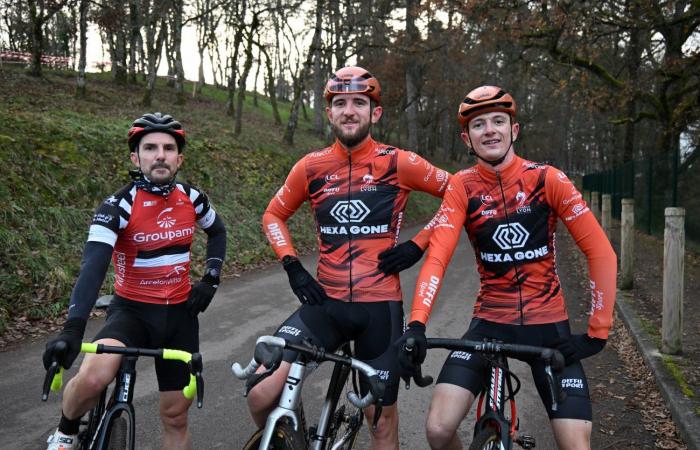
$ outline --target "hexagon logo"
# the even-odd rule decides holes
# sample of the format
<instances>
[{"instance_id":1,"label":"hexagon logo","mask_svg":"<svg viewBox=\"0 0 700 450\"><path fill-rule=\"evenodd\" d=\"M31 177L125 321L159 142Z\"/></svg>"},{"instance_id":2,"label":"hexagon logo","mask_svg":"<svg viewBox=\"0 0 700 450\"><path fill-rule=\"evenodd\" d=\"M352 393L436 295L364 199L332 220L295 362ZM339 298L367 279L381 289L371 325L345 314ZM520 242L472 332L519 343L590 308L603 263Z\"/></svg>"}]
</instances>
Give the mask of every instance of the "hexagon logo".
<instances>
[{"instance_id":1,"label":"hexagon logo","mask_svg":"<svg viewBox=\"0 0 700 450\"><path fill-rule=\"evenodd\" d=\"M331 210L330 213L335 220L339 223L353 223L362 222L370 212L370 209L360 200L343 200L336 203Z\"/></svg>"},{"instance_id":2,"label":"hexagon logo","mask_svg":"<svg viewBox=\"0 0 700 450\"><path fill-rule=\"evenodd\" d=\"M518 222L507 224L503 224L499 225L492 236L492 238L502 250L509 250L524 247L529 237L529 232Z\"/></svg>"}]
</instances>

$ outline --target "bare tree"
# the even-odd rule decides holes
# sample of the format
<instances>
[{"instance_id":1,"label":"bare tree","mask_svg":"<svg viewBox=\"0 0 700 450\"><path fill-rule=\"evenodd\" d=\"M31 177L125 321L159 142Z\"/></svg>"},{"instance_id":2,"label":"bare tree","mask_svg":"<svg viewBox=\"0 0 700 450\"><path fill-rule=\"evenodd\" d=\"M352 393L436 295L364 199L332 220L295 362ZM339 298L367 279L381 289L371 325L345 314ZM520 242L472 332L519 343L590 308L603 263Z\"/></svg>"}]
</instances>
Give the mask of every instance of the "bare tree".
<instances>
[{"instance_id":1,"label":"bare tree","mask_svg":"<svg viewBox=\"0 0 700 450\"><path fill-rule=\"evenodd\" d=\"M85 97L86 93L86 78L85 74L86 62L87 28L88 0L80 0L79 7L80 27L79 25L80 32L80 54L78 66L78 74L76 84L76 95L79 97Z\"/></svg>"},{"instance_id":2,"label":"bare tree","mask_svg":"<svg viewBox=\"0 0 700 450\"><path fill-rule=\"evenodd\" d=\"M320 46L321 38L323 4L323 0L316 0L315 19L315 23L314 32L311 45L304 64L295 84L294 91L294 96L289 118L283 139L286 144L293 145L293 138L297 127L299 107L302 101L302 92L304 88L305 80L310 70L316 49Z\"/></svg>"},{"instance_id":3,"label":"bare tree","mask_svg":"<svg viewBox=\"0 0 700 450\"><path fill-rule=\"evenodd\" d=\"M41 59L43 53L44 35L44 26L46 22L72 0L55 0L51 1L39 0L27 0L29 8L29 16L31 28L31 47L32 59L29 71L30 75L39 77L42 76Z\"/></svg>"}]
</instances>

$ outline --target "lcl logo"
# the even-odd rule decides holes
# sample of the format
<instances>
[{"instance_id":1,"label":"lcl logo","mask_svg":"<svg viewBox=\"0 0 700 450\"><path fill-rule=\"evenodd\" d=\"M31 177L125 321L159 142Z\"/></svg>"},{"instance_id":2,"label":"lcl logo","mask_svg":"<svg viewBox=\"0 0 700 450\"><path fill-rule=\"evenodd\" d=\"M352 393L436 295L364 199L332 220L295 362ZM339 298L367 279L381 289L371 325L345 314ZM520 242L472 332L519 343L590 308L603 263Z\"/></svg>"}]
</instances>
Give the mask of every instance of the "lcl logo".
<instances>
[{"instance_id":1,"label":"lcl logo","mask_svg":"<svg viewBox=\"0 0 700 450\"><path fill-rule=\"evenodd\" d=\"M529 233L518 221L513 223L499 225L495 231L492 237L498 246L503 250L507 250L524 247L529 237Z\"/></svg>"},{"instance_id":2,"label":"lcl logo","mask_svg":"<svg viewBox=\"0 0 700 450\"><path fill-rule=\"evenodd\" d=\"M338 223L355 223L362 222L370 212L370 209L360 200L352 200L348 201L344 200L336 203L331 210L330 213Z\"/></svg>"}]
</instances>

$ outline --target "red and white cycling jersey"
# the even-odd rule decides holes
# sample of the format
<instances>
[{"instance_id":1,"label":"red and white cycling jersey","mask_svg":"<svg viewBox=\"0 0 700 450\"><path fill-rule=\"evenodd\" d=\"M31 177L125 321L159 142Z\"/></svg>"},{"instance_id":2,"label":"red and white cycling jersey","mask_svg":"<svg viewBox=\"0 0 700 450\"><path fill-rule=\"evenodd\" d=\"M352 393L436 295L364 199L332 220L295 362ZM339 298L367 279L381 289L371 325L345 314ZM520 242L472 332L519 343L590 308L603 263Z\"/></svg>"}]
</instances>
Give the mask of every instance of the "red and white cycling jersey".
<instances>
[{"instance_id":1,"label":"red and white cycling jersey","mask_svg":"<svg viewBox=\"0 0 700 450\"><path fill-rule=\"evenodd\" d=\"M196 225L207 228L213 224L216 215L204 193L186 184L177 183L177 187L166 197L141 190L130 184L105 200L97 210L89 230L88 241L105 243L115 248L112 257L115 273L114 287L117 294L128 299L149 303L172 304L186 301L190 291L190 249Z\"/></svg>"},{"instance_id":2,"label":"red and white cycling jersey","mask_svg":"<svg viewBox=\"0 0 700 450\"><path fill-rule=\"evenodd\" d=\"M359 148L350 153L337 142L328 148L308 154L294 165L282 187L270 202L263 216L264 231L279 259L287 255L296 255L285 221L308 199L316 222L320 253L317 277L319 282L331 298L344 301L400 301L402 297L398 274L386 275L377 268L379 253L394 246L398 238L408 194L412 190L420 190L442 198L449 179L449 173L434 166L416 154L378 143L370 138ZM427 247L430 231L424 230L412 239L421 248Z\"/></svg>"},{"instance_id":3,"label":"red and white cycling jersey","mask_svg":"<svg viewBox=\"0 0 700 450\"><path fill-rule=\"evenodd\" d=\"M499 173L478 165L459 172L452 177L440 209L430 225L433 229L428 252L417 281L410 320L427 321L442 283L443 275L456 247L462 227L466 230L474 250L481 281L473 315L497 323L526 325L552 323L568 319L565 304L555 265L555 232L558 219L565 225L587 258L592 298L588 331L589 336L606 339L611 325L616 292L616 256L602 229L573 184L564 173L551 166L538 164L517 157Z\"/></svg>"}]
</instances>

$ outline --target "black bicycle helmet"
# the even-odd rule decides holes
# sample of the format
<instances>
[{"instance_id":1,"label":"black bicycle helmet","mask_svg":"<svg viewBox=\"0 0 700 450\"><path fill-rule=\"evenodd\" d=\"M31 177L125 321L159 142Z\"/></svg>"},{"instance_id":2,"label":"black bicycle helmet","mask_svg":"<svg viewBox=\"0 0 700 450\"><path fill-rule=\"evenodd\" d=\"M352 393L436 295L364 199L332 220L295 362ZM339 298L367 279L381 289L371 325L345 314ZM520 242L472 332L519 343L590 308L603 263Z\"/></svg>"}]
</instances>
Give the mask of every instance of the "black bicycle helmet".
<instances>
[{"instance_id":1,"label":"black bicycle helmet","mask_svg":"<svg viewBox=\"0 0 700 450\"><path fill-rule=\"evenodd\" d=\"M143 136L152 132L162 132L167 133L174 137L177 143L179 152L182 152L186 143L185 132L181 124L173 119L171 115L164 115L159 112L154 113L147 113L134 121L128 133L128 144L131 152L136 152L140 141Z\"/></svg>"}]
</instances>

